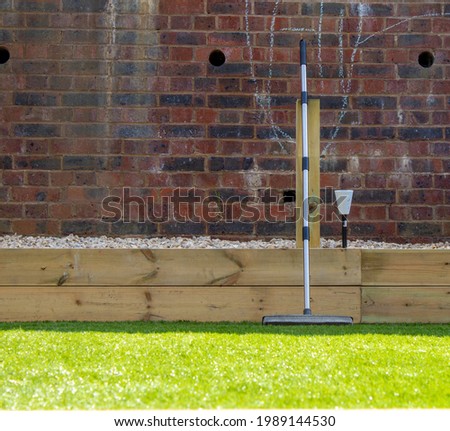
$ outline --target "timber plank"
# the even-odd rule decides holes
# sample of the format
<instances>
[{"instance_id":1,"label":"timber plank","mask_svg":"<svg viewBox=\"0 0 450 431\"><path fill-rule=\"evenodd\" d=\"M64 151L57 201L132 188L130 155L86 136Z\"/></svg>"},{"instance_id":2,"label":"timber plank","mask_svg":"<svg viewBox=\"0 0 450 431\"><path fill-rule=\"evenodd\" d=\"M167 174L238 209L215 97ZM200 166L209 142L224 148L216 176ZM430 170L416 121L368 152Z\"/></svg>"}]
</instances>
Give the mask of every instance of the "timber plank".
<instances>
[{"instance_id":1,"label":"timber plank","mask_svg":"<svg viewBox=\"0 0 450 431\"><path fill-rule=\"evenodd\" d=\"M397 285L410 286L425 286L450 285L450 250L362 250L362 282L363 286L393 286Z\"/></svg>"},{"instance_id":2,"label":"timber plank","mask_svg":"<svg viewBox=\"0 0 450 431\"><path fill-rule=\"evenodd\" d=\"M26 287L0 287L0 321L116 321L139 320L162 320L169 321L184 320L209 322L226 321L251 321L260 322L263 316L270 314L303 313L303 288L289 286L267 287L196 287L176 286L152 287L126 286L122 287L42 287L38 288ZM339 314L352 316L355 322L360 322L360 289L356 287L311 288L312 303L314 314Z\"/></svg>"},{"instance_id":3,"label":"timber plank","mask_svg":"<svg viewBox=\"0 0 450 431\"><path fill-rule=\"evenodd\" d=\"M445 287L378 287L374 288L362 287L362 298L361 311L363 323L382 323L386 322L397 323L407 322L438 323L450 323L450 286Z\"/></svg>"},{"instance_id":4,"label":"timber plank","mask_svg":"<svg viewBox=\"0 0 450 431\"><path fill-rule=\"evenodd\" d=\"M318 205L320 201L320 99L308 99L308 146L309 168L309 189L308 193L311 198L309 203L311 203L309 216L310 228L310 247L315 248L320 248L320 205ZM302 151L302 107L301 100L297 100L296 109L296 214L297 218L296 229L296 241L298 249L303 247L302 230L303 230L302 215L303 191L302 160L303 156Z\"/></svg>"},{"instance_id":5,"label":"timber plank","mask_svg":"<svg viewBox=\"0 0 450 431\"><path fill-rule=\"evenodd\" d=\"M129 286L171 286L175 285L204 286L221 286L225 285L248 286L262 285L273 286L302 284L302 250L293 249L277 250L224 249L220 250L188 249L173 250L83 249L1 249L0 254L0 285L47 286L102 286L106 285ZM361 285L360 250L311 249L311 285Z\"/></svg>"}]
</instances>

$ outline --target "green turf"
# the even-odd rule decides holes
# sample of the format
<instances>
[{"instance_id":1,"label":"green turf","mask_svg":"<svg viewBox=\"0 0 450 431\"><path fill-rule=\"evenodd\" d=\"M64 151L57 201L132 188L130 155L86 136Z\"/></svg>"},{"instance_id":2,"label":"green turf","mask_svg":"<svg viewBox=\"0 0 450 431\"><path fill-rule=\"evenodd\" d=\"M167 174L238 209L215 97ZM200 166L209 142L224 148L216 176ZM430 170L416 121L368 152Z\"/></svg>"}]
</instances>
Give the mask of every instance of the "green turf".
<instances>
[{"instance_id":1,"label":"green turf","mask_svg":"<svg viewBox=\"0 0 450 431\"><path fill-rule=\"evenodd\" d=\"M221 324L136 322L132 323L0 323L0 409L131 409L300 408L450 408L450 325L361 325L334 327L317 326L277 327L254 324Z\"/></svg>"}]
</instances>

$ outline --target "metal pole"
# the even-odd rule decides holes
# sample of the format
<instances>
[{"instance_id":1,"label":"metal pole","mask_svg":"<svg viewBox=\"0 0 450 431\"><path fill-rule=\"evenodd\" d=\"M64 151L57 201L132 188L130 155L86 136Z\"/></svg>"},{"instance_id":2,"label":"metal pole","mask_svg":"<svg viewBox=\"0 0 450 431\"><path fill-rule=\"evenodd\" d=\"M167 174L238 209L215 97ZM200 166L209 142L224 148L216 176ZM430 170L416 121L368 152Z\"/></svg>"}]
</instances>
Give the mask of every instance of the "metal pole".
<instances>
[{"instance_id":1,"label":"metal pole","mask_svg":"<svg viewBox=\"0 0 450 431\"><path fill-rule=\"evenodd\" d=\"M302 119L302 171L303 193L303 228L302 232L303 242L303 264L304 286L304 314L311 315L310 300L310 269L309 246L309 163L308 140L308 119L307 115L308 109L307 80L307 72L306 68L307 64L306 57L306 42L301 39L300 44L301 87Z\"/></svg>"},{"instance_id":2,"label":"metal pole","mask_svg":"<svg viewBox=\"0 0 450 431\"><path fill-rule=\"evenodd\" d=\"M342 248L347 248L347 238L348 224L348 220L346 215L344 214L342 214Z\"/></svg>"}]
</instances>

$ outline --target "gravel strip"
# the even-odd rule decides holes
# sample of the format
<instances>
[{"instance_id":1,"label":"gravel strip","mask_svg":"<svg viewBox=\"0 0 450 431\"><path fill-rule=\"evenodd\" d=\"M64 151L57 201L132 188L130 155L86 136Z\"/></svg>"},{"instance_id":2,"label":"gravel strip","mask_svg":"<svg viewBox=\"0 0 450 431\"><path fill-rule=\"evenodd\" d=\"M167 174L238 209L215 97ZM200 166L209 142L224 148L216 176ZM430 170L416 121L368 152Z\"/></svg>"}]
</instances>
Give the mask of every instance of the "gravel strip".
<instances>
[{"instance_id":1,"label":"gravel strip","mask_svg":"<svg viewBox=\"0 0 450 431\"><path fill-rule=\"evenodd\" d=\"M283 239L240 241L221 240L208 237L201 237L187 238L183 237L167 238L114 238L105 236L95 237L81 237L74 235L62 237L27 236L17 235L0 236L0 249L34 248L43 249L60 249L64 248L83 249L87 248L104 249L189 249L193 248L202 249L286 249L295 248L295 241ZM450 249L450 242L443 242L431 244L403 244L356 240L348 242L348 248L385 249ZM321 239L321 248L338 248L342 245L340 240Z\"/></svg>"}]
</instances>

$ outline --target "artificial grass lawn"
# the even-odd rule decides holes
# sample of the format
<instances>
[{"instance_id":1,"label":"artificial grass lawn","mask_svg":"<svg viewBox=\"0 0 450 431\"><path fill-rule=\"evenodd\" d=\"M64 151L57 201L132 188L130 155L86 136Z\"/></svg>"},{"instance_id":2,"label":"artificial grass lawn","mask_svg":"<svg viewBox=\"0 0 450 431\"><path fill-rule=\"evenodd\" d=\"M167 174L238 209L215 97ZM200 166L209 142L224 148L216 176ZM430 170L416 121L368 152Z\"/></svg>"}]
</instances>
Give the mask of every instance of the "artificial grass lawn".
<instances>
[{"instance_id":1,"label":"artificial grass lawn","mask_svg":"<svg viewBox=\"0 0 450 431\"><path fill-rule=\"evenodd\" d=\"M135 322L125 323L0 323L0 409L118 409L313 408L450 408L450 325L360 325L335 327L321 326L276 327L245 323L239 324L224 323L220 324Z\"/></svg>"}]
</instances>

